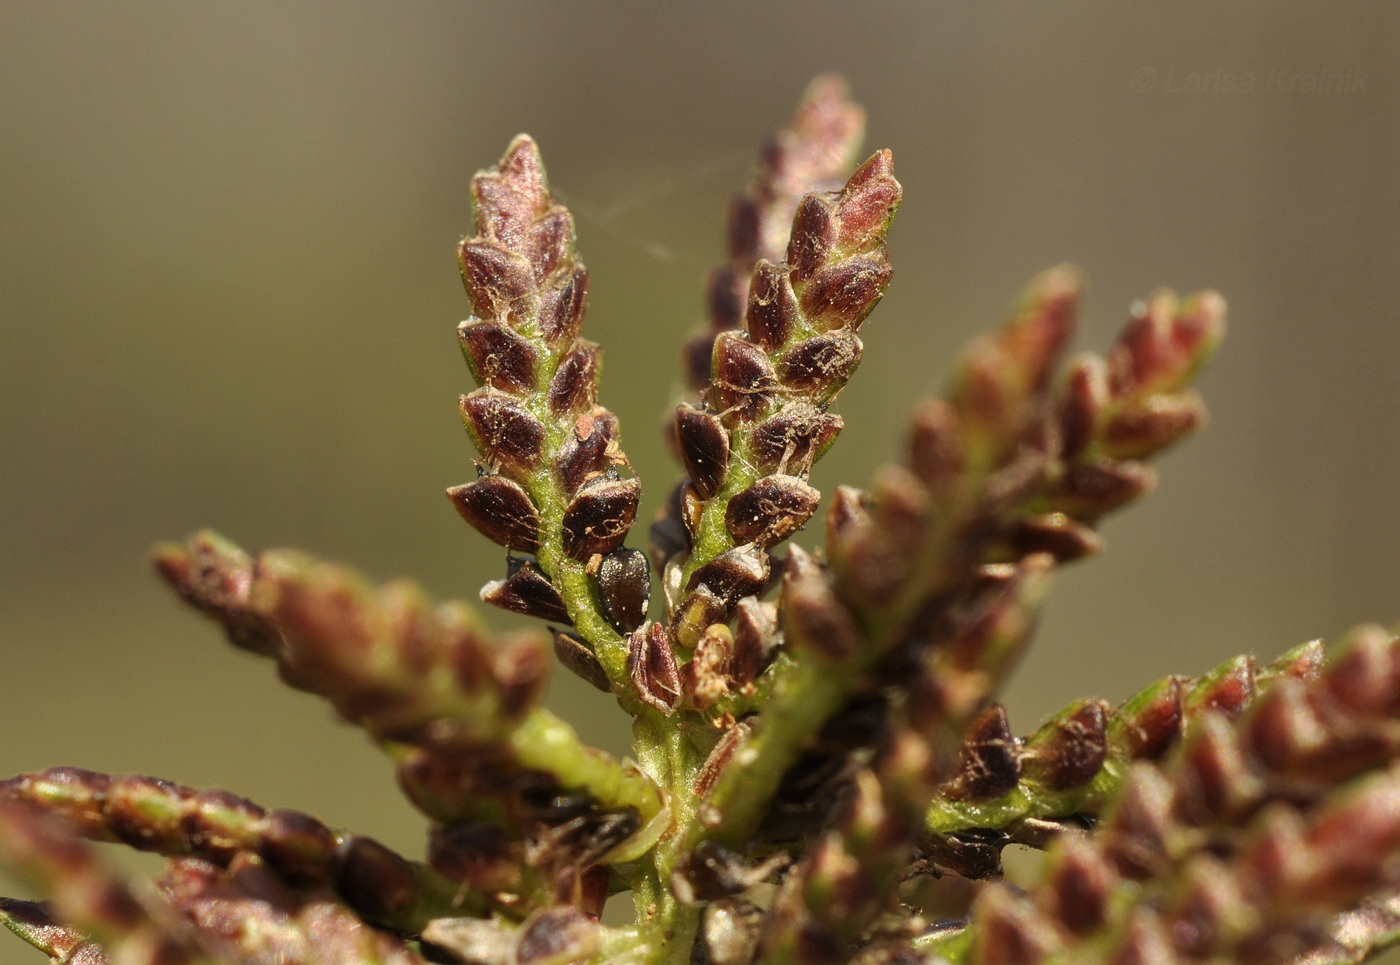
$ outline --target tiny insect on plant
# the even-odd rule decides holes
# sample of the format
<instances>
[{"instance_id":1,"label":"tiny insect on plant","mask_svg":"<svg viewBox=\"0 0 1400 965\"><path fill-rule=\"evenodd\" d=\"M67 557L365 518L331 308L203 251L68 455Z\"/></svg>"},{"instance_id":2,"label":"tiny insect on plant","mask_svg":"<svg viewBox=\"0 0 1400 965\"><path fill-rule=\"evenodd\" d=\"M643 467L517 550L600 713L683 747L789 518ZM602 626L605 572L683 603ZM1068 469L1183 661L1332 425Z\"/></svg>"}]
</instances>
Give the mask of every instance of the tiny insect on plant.
<instances>
[{"instance_id":1,"label":"tiny insect on plant","mask_svg":"<svg viewBox=\"0 0 1400 965\"><path fill-rule=\"evenodd\" d=\"M646 550L627 545L642 497L614 415L600 402L600 347L582 336L589 288L570 213L550 192L538 146L524 135L471 183L476 226L457 254L474 313L457 331L476 388L461 397L460 416L478 454L476 478L446 491L453 508L509 560L480 600L549 625L496 636L467 602L436 603L404 579L376 587L348 568L285 549L251 554L210 531L155 550L156 569L180 597L219 624L233 645L274 662L284 683L322 697L384 750L428 829L424 861L297 812L150 777L58 768L0 781L0 862L53 896L47 903L0 899L0 921L55 962L254 965L454 962L475 965L839 963L1309 963L1362 961L1400 938L1400 639L1367 625L1329 646L1304 642L1267 665L1236 656L1203 675L1163 677L1116 706L1096 697L1076 701L1021 738L996 695L1027 645L1056 569L1100 550L1099 521L1154 488L1151 459L1203 425L1206 411L1191 382L1224 336L1224 300L1159 292L1139 304L1108 351L1065 360L1082 290L1077 270L1059 266L1036 278L1007 321L961 353L946 391L915 409L901 461L829 496L818 549L788 543L822 508L810 471L845 428L832 404L861 364L863 326L893 277L886 238L903 195L889 150L857 163L865 116L837 78L814 81L791 123L763 149L752 184L729 205L727 258L707 280L708 326L681 351L690 393L671 416L670 442L683 474L649 530ZM539 700L551 655L631 715L634 761L593 749ZM152 890L115 874L85 840L123 843L168 859ZM1012 844L1044 850L1043 866L1023 888L1003 883L1002 851ZM604 924L603 904L630 895L632 922Z\"/></svg>"}]
</instances>

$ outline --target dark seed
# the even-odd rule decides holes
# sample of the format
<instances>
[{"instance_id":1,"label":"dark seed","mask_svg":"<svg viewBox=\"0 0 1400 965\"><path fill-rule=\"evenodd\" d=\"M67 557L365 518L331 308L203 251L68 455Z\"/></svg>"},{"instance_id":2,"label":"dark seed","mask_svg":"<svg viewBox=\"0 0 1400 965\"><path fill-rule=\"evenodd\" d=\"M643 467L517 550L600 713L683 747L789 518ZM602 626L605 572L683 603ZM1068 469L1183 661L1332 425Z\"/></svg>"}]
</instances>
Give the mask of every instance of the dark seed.
<instances>
[{"instance_id":1,"label":"dark seed","mask_svg":"<svg viewBox=\"0 0 1400 965\"><path fill-rule=\"evenodd\" d=\"M731 264L724 264L714 268L709 277L707 287L707 303L712 332L738 329L743 321L744 301L743 296L745 285L743 279L739 278ZM706 360L706 373L708 373L708 354Z\"/></svg>"},{"instance_id":2,"label":"dark seed","mask_svg":"<svg viewBox=\"0 0 1400 965\"><path fill-rule=\"evenodd\" d=\"M557 268L568 260L574 236L573 220L569 212L561 207L556 209L529 227L521 246L533 267L536 284L542 284Z\"/></svg>"},{"instance_id":3,"label":"dark seed","mask_svg":"<svg viewBox=\"0 0 1400 965\"><path fill-rule=\"evenodd\" d=\"M428 845L429 862L433 868L453 881L484 891L512 890L519 887L520 859L514 843L502 828L482 822L471 822L451 826L433 828Z\"/></svg>"},{"instance_id":4,"label":"dark seed","mask_svg":"<svg viewBox=\"0 0 1400 965\"><path fill-rule=\"evenodd\" d=\"M779 387L773 368L762 351L733 332L722 334L716 338L714 352L714 372L711 386L716 410L725 415L732 413L734 418L749 419L759 413L770 397Z\"/></svg>"},{"instance_id":5,"label":"dark seed","mask_svg":"<svg viewBox=\"0 0 1400 965\"><path fill-rule=\"evenodd\" d=\"M557 415L567 413L580 413L592 407L596 398L598 370L600 351L596 343L580 339L575 346L560 362L548 389L548 404L551 412Z\"/></svg>"},{"instance_id":6,"label":"dark seed","mask_svg":"<svg viewBox=\"0 0 1400 965\"><path fill-rule=\"evenodd\" d=\"M482 589L480 596L484 602L502 609L559 623L571 624L566 605L559 593L534 564L528 561L515 568L505 580L488 582Z\"/></svg>"},{"instance_id":7,"label":"dark seed","mask_svg":"<svg viewBox=\"0 0 1400 965\"><path fill-rule=\"evenodd\" d=\"M599 941L597 925L578 909L571 906L545 908L532 916L523 927L514 955L515 965L563 965L589 958L598 948Z\"/></svg>"},{"instance_id":8,"label":"dark seed","mask_svg":"<svg viewBox=\"0 0 1400 965\"><path fill-rule=\"evenodd\" d=\"M504 177L498 172L484 172L473 179L472 190L475 202L477 233L485 239L500 243L507 247L515 247L514 241L533 219L536 209L535 201L543 201L543 192L535 193Z\"/></svg>"},{"instance_id":9,"label":"dark seed","mask_svg":"<svg viewBox=\"0 0 1400 965\"><path fill-rule=\"evenodd\" d=\"M602 692L611 692L611 684L602 665L594 653L578 638L571 634L554 632L554 651L557 658L562 665Z\"/></svg>"},{"instance_id":10,"label":"dark seed","mask_svg":"<svg viewBox=\"0 0 1400 965\"><path fill-rule=\"evenodd\" d=\"M650 570L644 554L637 550L624 548L611 552L604 557L597 575L600 599L605 616L613 627L621 633L629 633L639 627L645 621L650 600Z\"/></svg>"},{"instance_id":11,"label":"dark seed","mask_svg":"<svg viewBox=\"0 0 1400 965\"><path fill-rule=\"evenodd\" d=\"M741 194L732 197L728 206L726 222L729 257L734 260L751 259L762 243L762 212L758 202Z\"/></svg>"},{"instance_id":12,"label":"dark seed","mask_svg":"<svg viewBox=\"0 0 1400 965\"><path fill-rule=\"evenodd\" d=\"M450 669L458 686L467 691L475 691L486 685L490 676L489 655L477 633L477 628L466 620L460 610L442 611L453 615L443 620L440 648L423 647L419 661L414 662L414 672L426 675L431 673L436 666L445 666Z\"/></svg>"},{"instance_id":13,"label":"dark seed","mask_svg":"<svg viewBox=\"0 0 1400 965\"><path fill-rule=\"evenodd\" d=\"M550 668L547 656L535 635L518 635L505 639L494 655L492 667L500 715L507 719L518 718L535 705L542 691Z\"/></svg>"},{"instance_id":14,"label":"dark seed","mask_svg":"<svg viewBox=\"0 0 1400 965\"><path fill-rule=\"evenodd\" d=\"M846 383L860 362L863 349L861 341L851 332L842 328L799 342L783 358L779 367L780 376L784 384L790 388L829 399Z\"/></svg>"},{"instance_id":15,"label":"dark seed","mask_svg":"<svg viewBox=\"0 0 1400 965\"><path fill-rule=\"evenodd\" d=\"M764 473L779 471L792 475L803 475L834 440L844 426L843 420L837 415L822 412L808 403L794 402L784 406L777 414L754 427L751 436L751 447L757 468Z\"/></svg>"},{"instance_id":16,"label":"dark seed","mask_svg":"<svg viewBox=\"0 0 1400 965\"><path fill-rule=\"evenodd\" d=\"M1078 519L1093 520L1151 491L1156 485L1156 473L1150 465L1134 462L1115 462L1104 459L1095 462L1076 465L1069 469L1049 495L1056 508Z\"/></svg>"},{"instance_id":17,"label":"dark seed","mask_svg":"<svg viewBox=\"0 0 1400 965\"><path fill-rule=\"evenodd\" d=\"M923 404L915 414L909 448L909 466L914 473L933 493L946 493L951 491L964 467L964 448L956 410L943 399L935 399Z\"/></svg>"},{"instance_id":18,"label":"dark seed","mask_svg":"<svg viewBox=\"0 0 1400 965\"><path fill-rule=\"evenodd\" d=\"M335 834L321 822L301 812L287 809L274 809L268 813L262 827L262 836L258 853L278 874L293 884L304 884L326 880L337 845Z\"/></svg>"},{"instance_id":19,"label":"dark seed","mask_svg":"<svg viewBox=\"0 0 1400 965\"><path fill-rule=\"evenodd\" d=\"M458 337L465 357L477 383L512 393L520 393L532 389L534 385L536 354L534 347L507 324L500 320L475 318L462 323L458 329Z\"/></svg>"},{"instance_id":20,"label":"dark seed","mask_svg":"<svg viewBox=\"0 0 1400 965\"><path fill-rule=\"evenodd\" d=\"M709 388L711 374L715 333L705 332L686 341L682 348L681 355L682 367L691 390L702 392Z\"/></svg>"},{"instance_id":21,"label":"dark seed","mask_svg":"<svg viewBox=\"0 0 1400 965\"><path fill-rule=\"evenodd\" d=\"M744 320L746 333L752 342L770 352L782 347L791 336L798 317L797 299L792 289L786 266L774 264L765 260L756 265L750 285L747 309Z\"/></svg>"},{"instance_id":22,"label":"dark seed","mask_svg":"<svg viewBox=\"0 0 1400 965\"><path fill-rule=\"evenodd\" d=\"M1184 709L1188 718L1212 711L1219 713L1230 719L1237 718L1253 697L1255 692L1255 668L1252 656L1244 655L1232 659L1215 668L1195 685L1183 698Z\"/></svg>"},{"instance_id":23,"label":"dark seed","mask_svg":"<svg viewBox=\"0 0 1400 965\"><path fill-rule=\"evenodd\" d=\"M1076 936L1087 936L1104 925L1110 902L1117 890L1118 878L1098 849L1069 834L1065 839L1053 868L1046 893L1052 908L1052 915Z\"/></svg>"},{"instance_id":24,"label":"dark seed","mask_svg":"<svg viewBox=\"0 0 1400 965\"><path fill-rule=\"evenodd\" d=\"M729 454L729 436L716 416L683 404L676 409L675 428L677 443L682 462L701 498L707 500L713 498L722 485L726 474Z\"/></svg>"},{"instance_id":25,"label":"dark seed","mask_svg":"<svg viewBox=\"0 0 1400 965\"><path fill-rule=\"evenodd\" d=\"M737 543L755 543L766 548L784 540L805 525L820 504L820 493L801 479L786 475L771 475L762 478L732 498L726 508L726 525Z\"/></svg>"},{"instance_id":26,"label":"dark seed","mask_svg":"<svg viewBox=\"0 0 1400 965\"><path fill-rule=\"evenodd\" d=\"M574 430L563 443L554 464L554 471L567 493L576 493L586 482L608 469L610 447L617 439L618 427L616 417L606 409L595 407L591 412L580 416L575 423Z\"/></svg>"},{"instance_id":27,"label":"dark seed","mask_svg":"<svg viewBox=\"0 0 1400 965\"><path fill-rule=\"evenodd\" d=\"M794 546L789 552L785 568L781 601L786 641L790 646L808 649L833 659L843 659L861 648L863 639L848 610L836 596L829 577L804 550Z\"/></svg>"},{"instance_id":28,"label":"dark seed","mask_svg":"<svg viewBox=\"0 0 1400 965\"><path fill-rule=\"evenodd\" d=\"M1021 773L1018 742L1010 730L1004 707L1000 704L992 704L972 722L963 740L957 774L943 792L957 799L975 802L988 801L1005 795L1018 785Z\"/></svg>"},{"instance_id":29,"label":"dark seed","mask_svg":"<svg viewBox=\"0 0 1400 965\"><path fill-rule=\"evenodd\" d=\"M744 545L724 552L693 572L685 589L692 591L703 585L721 599L735 603L742 597L755 595L763 590L769 575L769 559L767 553L755 545Z\"/></svg>"},{"instance_id":30,"label":"dark seed","mask_svg":"<svg viewBox=\"0 0 1400 965\"><path fill-rule=\"evenodd\" d=\"M1085 451L1094 437L1099 413L1108 400L1107 378L1103 360L1095 355L1072 362L1066 377L1059 404L1059 423L1062 459L1073 460Z\"/></svg>"},{"instance_id":31,"label":"dark seed","mask_svg":"<svg viewBox=\"0 0 1400 965\"><path fill-rule=\"evenodd\" d=\"M835 559L842 554L846 540L854 534L857 528L869 524L869 514L864 505L862 492L854 487L846 486L838 486L833 495L826 516L826 533L829 558Z\"/></svg>"},{"instance_id":32,"label":"dark seed","mask_svg":"<svg viewBox=\"0 0 1400 965\"><path fill-rule=\"evenodd\" d=\"M855 257L824 267L809 279L803 288L800 300L803 309L811 319L824 319L830 328L857 329L881 298L892 274L891 264L884 257Z\"/></svg>"},{"instance_id":33,"label":"dark seed","mask_svg":"<svg viewBox=\"0 0 1400 965\"><path fill-rule=\"evenodd\" d=\"M485 318L510 322L524 317L528 311L524 301L536 290L531 265L521 254L505 250L490 242L465 241L459 248L459 262L463 277L477 314Z\"/></svg>"},{"instance_id":34,"label":"dark seed","mask_svg":"<svg viewBox=\"0 0 1400 965\"><path fill-rule=\"evenodd\" d=\"M537 549L540 523L538 512L529 496L520 485L502 476L484 476L472 482L447 490L447 495L463 519L492 541L507 548L532 553Z\"/></svg>"},{"instance_id":35,"label":"dark seed","mask_svg":"<svg viewBox=\"0 0 1400 965\"><path fill-rule=\"evenodd\" d=\"M732 661L732 673L736 686L743 687L755 681L779 645L775 604L761 602L754 597L745 597L739 601L736 611L734 654Z\"/></svg>"},{"instance_id":36,"label":"dark seed","mask_svg":"<svg viewBox=\"0 0 1400 965\"><path fill-rule=\"evenodd\" d=\"M1285 772L1305 761L1308 753L1316 750L1323 727L1308 701L1300 681L1285 676L1273 684L1253 707L1245 725L1250 751L1269 771Z\"/></svg>"},{"instance_id":37,"label":"dark seed","mask_svg":"<svg viewBox=\"0 0 1400 965\"><path fill-rule=\"evenodd\" d=\"M403 858L373 839L356 835L348 838L342 843L337 856L335 876L336 891L354 909L367 917L384 919L411 908L418 898L417 880L411 865Z\"/></svg>"},{"instance_id":38,"label":"dark seed","mask_svg":"<svg viewBox=\"0 0 1400 965\"><path fill-rule=\"evenodd\" d=\"M576 338L582 326L588 298L588 273L582 265L578 265L566 279L541 293L538 317L540 330L551 344L566 343Z\"/></svg>"},{"instance_id":39,"label":"dark seed","mask_svg":"<svg viewBox=\"0 0 1400 965\"><path fill-rule=\"evenodd\" d=\"M1226 718L1217 714L1207 714L1193 723L1191 735L1184 745L1177 760L1175 782L1179 788L1178 811L1184 820L1191 823L1205 824L1224 817L1253 795L1252 786L1258 779L1244 760L1243 753Z\"/></svg>"},{"instance_id":40,"label":"dark seed","mask_svg":"<svg viewBox=\"0 0 1400 965\"><path fill-rule=\"evenodd\" d=\"M1104 429L1102 438L1108 453L1118 459L1138 459L1154 455L1198 428L1206 421L1206 410L1201 400L1193 394L1171 396L1163 395L1153 396L1141 405L1129 407L1113 418Z\"/></svg>"},{"instance_id":41,"label":"dark seed","mask_svg":"<svg viewBox=\"0 0 1400 965\"><path fill-rule=\"evenodd\" d=\"M1064 791L1083 786L1095 777L1102 767L1107 753L1106 726L1108 708L1104 701L1089 699L1056 716L1027 741L1027 753L1023 759L1023 768L1027 779L1055 791Z\"/></svg>"},{"instance_id":42,"label":"dark seed","mask_svg":"<svg viewBox=\"0 0 1400 965\"><path fill-rule=\"evenodd\" d=\"M1102 540L1092 528L1079 523L1062 513L1050 513L1017 521L1011 527L1007 540L1018 557L1038 553L1050 553L1059 563L1068 562L1096 554L1102 550Z\"/></svg>"},{"instance_id":43,"label":"dark seed","mask_svg":"<svg viewBox=\"0 0 1400 965\"><path fill-rule=\"evenodd\" d=\"M1393 637L1379 626L1362 625L1349 633L1337 648L1338 652L1325 671L1326 690L1341 707L1358 716L1392 715L1395 701L1394 664L1395 641Z\"/></svg>"},{"instance_id":44,"label":"dark seed","mask_svg":"<svg viewBox=\"0 0 1400 965\"><path fill-rule=\"evenodd\" d=\"M221 861L228 861L238 852L251 850L256 847L258 840L255 830L267 815L266 810L252 802L221 789L207 789L197 793L187 806L184 821L186 835L191 849L200 855Z\"/></svg>"},{"instance_id":45,"label":"dark seed","mask_svg":"<svg viewBox=\"0 0 1400 965\"><path fill-rule=\"evenodd\" d=\"M1179 826L1173 816L1177 795L1169 780L1155 767L1141 766L1129 771L1104 838L1105 849L1121 873L1134 878L1146 878L1158 873L1170 859L1169 842Z\"/></svg>"},{"instance_id":46,"label":"dark seed","mask_svg":"<svg viewBox=\"0 0 1400 965\"><path fill-rule=\"evenodd\" d=\"M472 189L477 202L476 209L478 232L497 238L512 238L527 227L536 215L545 208L549 199L545 184L543 164L537 145L528 135L520 135L513 139L505 155L494 170L483 171L473 178Z\"/></svg>"},{"instance_id":47,"label":"dark seed","mask_svg":"<svg viewBox=\"0 0 1400 965\"><path fill-rule=\"evenodd\" d=\"M848 249L864 248L882 232L892 213L901 201L902 189L893 176L892 153L883 149L871 157L851 176L844 188L837 205L837 215L840 221L839 238L842 245Z\"/></svg>"},{"instance_id":48,"label":"dark seed","mask_svg":"<svg viewBox=\"0 0 1400 965\"><path fill-rule=\"evenodd\" d=\"M825 261L837 236L837 225L834 219L829 198L818 194L807 194L800 202L795 215L786 260L791 267L793 282L806 281Z\"/></svg>"},{"instance_id":49,"label":"dark seed","mask_svg":"<svg viewBox=\"0 0 1400 965\"><path fill-rule=\"evenodd\" d=\"M565 894L572 897L576 895L577 906L593 921L598 921L603 914L607 900L610 895L613 877L609 867L602 864L587 867L577 873L577 884L566 889Z\"/></svg>"},{"instance_id":50,"label":"dark seed","mask_svg":"<svg viewBox=\"0 0 1400 965\"><path fill-rule=\"evenodd\" d=\"M464 421L478 448L487 461L518 474L528 474L536 468L544 443L544 426L535 416L509 396L492 389L480 389L461 398L460 407Z\"/></svg>"},{"instance_id":51,"label":"dark seed","mask_svg":"<svg viewBox=\"0 0 1400 965\"><path fill-rule=\"evenodd\" d=\"M102 812L104 798L115 779L109 775L77 767L53 767L34 775L14 777L0 782L0 802L14 796L22 798L42 799L44 810L62 821L83 837L98 840L104 839L108 834Z\"/></svg>"},{"instance_id":52,"label":"dark seed","mask_svg":"<svg viewBox=\"0 0 1400 965\"><path fill-rule=\"evenodd\" d=\"M140 850L179 854L189 852L182 821L185 802L196 794L193 788L143 775L124 775L112 778L103 807L108 831L119 840Z\"/></svg>"},{"instance_id":53,"label":"dark seed","mask_svg":"<svg viewBox=\"0 0 1400 965\"><path fill-rule=\"evenodd\" d=\"M1173 676L1165 679L1130 699L1111 719L1110 727L1127 750L1131 758L1153 761L1160 758L1179 741L1184 724L1182 678Z\"/></svg>"},{"instance_id":54,"label":"dark seed","mask_svg":"<svg viewBox=\"0 0 1400 965\"><path fill-rule=\"evenodd\" d=\"M675 555L688 549L690 545L689 535L681 520L683 490L692 488L687 481L683 481L671 490L666 501L649 530L648 535L653 564L658 573L665 571L667 563Z\"/></svg>"},{"instance_id":55,"label":"dark seed","mask_svg":"<svg viewBox=\"0 0 1400 965\"><path fill-rule=\"evenodd\" d=\"M566 554L576 560L585 561L595 554L605 554L618 547L625 538L634 521L640 495L640 485L636 479L620 480L601 480L585 487L574 498L565 511L561 525L563 533L563 547Z\"/></svg>"}]
</instances>

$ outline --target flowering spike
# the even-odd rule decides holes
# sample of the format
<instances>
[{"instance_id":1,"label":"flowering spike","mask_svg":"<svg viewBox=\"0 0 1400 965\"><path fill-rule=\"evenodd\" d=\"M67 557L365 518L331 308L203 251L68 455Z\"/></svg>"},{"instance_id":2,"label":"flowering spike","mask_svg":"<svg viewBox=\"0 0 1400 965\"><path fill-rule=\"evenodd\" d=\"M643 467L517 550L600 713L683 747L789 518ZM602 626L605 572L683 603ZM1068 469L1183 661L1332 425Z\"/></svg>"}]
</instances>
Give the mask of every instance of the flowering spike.
<instances>
[{"instance_id":1,"label":"flowering spike","mask_svg":"<svg viewBox=\"0 0 1400 965\"><path fill-rule=\"evenodd\" d=\"M518 636L497 642L485 638L472 613L459 603L432 607L415 587L399 582L373 591L351 572L286 551L272 551L255 558L227 556L250 571L240 598L217 601L228 611L254 615L278 641L269 651L288 683L327 697L343 717L365 728L400 760L400 780L420 807L445 825L488 814L515 813L511 823L578 819L576 814L535 816L527 799L507 785L474 787L483 768L502 777L520 769L548 776L555 786L595 793L599 806L629 808L649 819L662 809L659 793L649 780L581 744L569 728L536 705L546 669L542 646L535 637ZM527 565L518 570L500 591L521 580L533 571ZM176 586L199 606L198 587ZM383 861L377 858L370 879L384 880ZM162 557L171 571L179 553L171 548ZM556 862L569 856L565 851L535 857ZM166 798L147 791L141 800L160 801ZM481 752L463 755L462 747L479 747ZM218 587L238 581L204 580ZM194 542L195 549L211 542L206 536ZM137 835L151 836L144 823Z\"/></svg>"},{"instance_id":2,"label":"flowering spike","mask_svg":"<svg viewBox=\"0 0 1400 965\"><path fill-rule=\"evenodd\" d=\"M678 412L676 434L698 498L690 529L689 558L672 561L680 586L717 597L728 610L737 601L732 592L695 577L712 571L714 562L737 546L757 544L760 553L791 535L812 516L821 495L806 482L812 465L840 431L840 419L824 411L859 364L863 349L855 331L881 296L891 276L884 238L902 195L888 151L880 152L855 172L840 192L808 193L797 206L784 263L760 259L753 263L745 330L721 332L713 341L713 362L701 410L684 407ZM696 602L685 599L673 613L683 614ZM688 646L693 634L676 638Z\"/></svg>"},{"instance_id":3,"label":"flowering spike","mask_svg":"<svg viewBox=\"0 0 1400 965\"><path fill-rule=\"evenodd\" d=\"M487 537L511 549L534 554L534 560L514 564L504 580L488 584L481 597L492 605L574 627L574 638L590 649L624 704L631 700L626 678L627 647L617 615L606 612L608 591L599 585L595 559L619 549L633 523L640 495L640 483L616 473L627 461L618 448L616 418L597 403L601 352L596 344L579 338L587 297L587 271L575 254L572 216L550 195L538 147L525 135L515 138L498 166L472 179L477 235L458 247L463 278L478 316L461 327L464 350L480 388L462 398L463 419L481 455L482 479L449 491L460 512Z\"/></svg>"}]
</instances>

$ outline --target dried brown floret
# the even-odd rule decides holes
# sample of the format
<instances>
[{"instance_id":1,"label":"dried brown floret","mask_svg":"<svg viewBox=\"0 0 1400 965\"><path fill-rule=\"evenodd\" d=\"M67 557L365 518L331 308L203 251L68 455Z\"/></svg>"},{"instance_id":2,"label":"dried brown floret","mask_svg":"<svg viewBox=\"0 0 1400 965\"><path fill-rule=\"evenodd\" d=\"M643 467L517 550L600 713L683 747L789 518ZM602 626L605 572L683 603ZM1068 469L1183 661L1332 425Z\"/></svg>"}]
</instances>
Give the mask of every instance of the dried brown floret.
<instances>
[{"instance_id":1,"label":"dried brown floret","mask_svg":"<svg viewBox=\"0 0 1400 965\"><path fill-rule=\"evenodd\" d=\"M628 672L637 695L643 702L669 715L678 706L682 695L678 664L668 633L664 625L655 623L631 633L629 640Z\"/></svg>"}]
</instances>

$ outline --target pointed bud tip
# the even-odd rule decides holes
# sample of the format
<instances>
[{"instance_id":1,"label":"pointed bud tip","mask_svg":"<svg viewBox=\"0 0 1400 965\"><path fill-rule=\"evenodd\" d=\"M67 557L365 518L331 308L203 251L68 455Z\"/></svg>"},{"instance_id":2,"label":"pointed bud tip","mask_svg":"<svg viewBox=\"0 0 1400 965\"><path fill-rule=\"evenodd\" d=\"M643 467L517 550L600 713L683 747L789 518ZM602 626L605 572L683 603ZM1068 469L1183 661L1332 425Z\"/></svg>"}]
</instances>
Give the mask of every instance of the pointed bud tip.
<instances>
[{"instance_id":1,"label":"pointed bud tip","mask_svg":"<svg viewBox=\"0 0 1400 965\"><path fill-rule=\"evenodd\" d=\"M877 179L888 178L893 179L893 158L892 151L888 149L882 149L877 151L861 165L849 180L849 184L858 184Z\"/></svg>"},{"instance_id":2,"label":"pointed bud tip","mask_svg":"<svg viewBox=\"0 0 1400 965\"><path fill-rule=\"evenodd\" d=\"M498 166L498 170L514 179L525 178L543 178L543 166L542 157L537 143L530 134L520 133L512 139Z\"/></svg>"}]
</instances>

